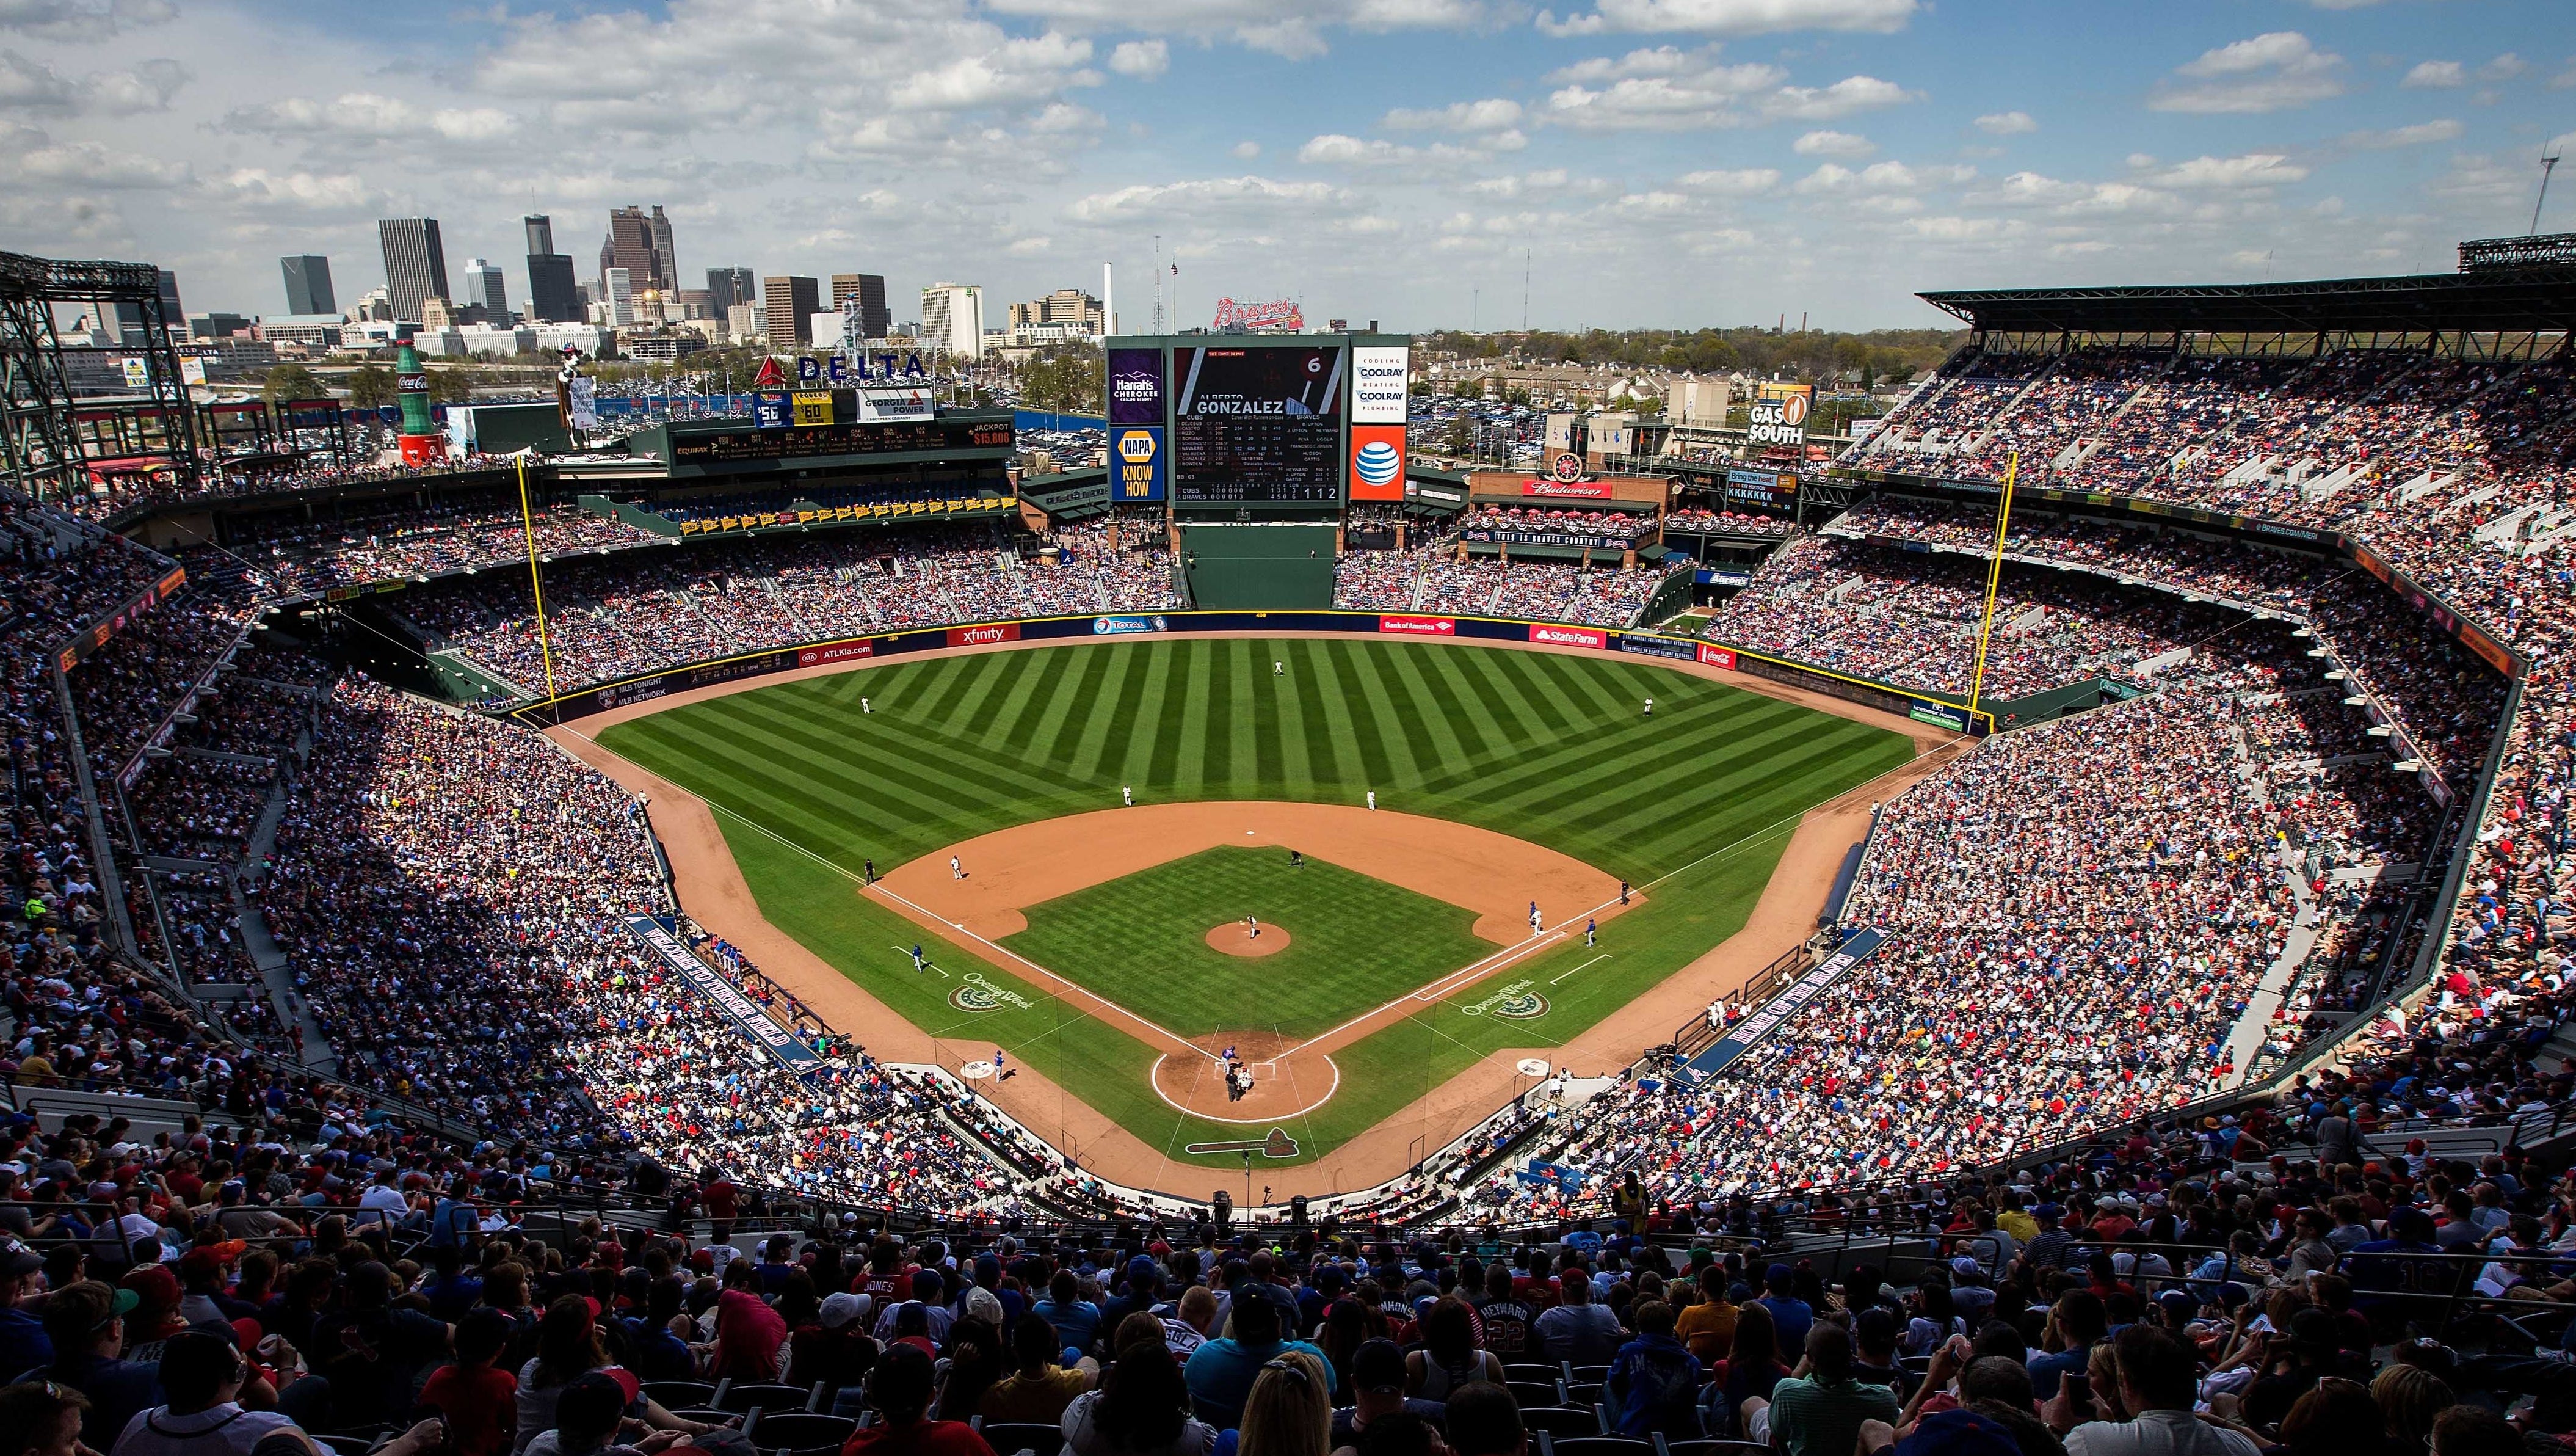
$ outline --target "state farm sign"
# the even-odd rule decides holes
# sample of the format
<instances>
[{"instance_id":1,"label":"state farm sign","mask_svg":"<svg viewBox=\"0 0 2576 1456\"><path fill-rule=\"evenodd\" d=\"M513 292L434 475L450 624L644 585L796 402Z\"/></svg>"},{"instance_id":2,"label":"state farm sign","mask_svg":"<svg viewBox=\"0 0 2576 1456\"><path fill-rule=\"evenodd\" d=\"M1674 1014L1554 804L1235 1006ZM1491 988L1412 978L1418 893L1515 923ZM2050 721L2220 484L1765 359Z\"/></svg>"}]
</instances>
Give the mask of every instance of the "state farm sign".
<instances>
[{"instance_id":1,"label":"state farm sign","mask_svg":"<svg viewBox=\"0 0 2576 1456\"><path fill-rule=\"evenodd\" d=\"M1528 640L1535 643L1593 648L1604 648L1607 644L1607 633L1598 630L1540 624L1532 624L1529 629Z\"/></svg>"}]
</instances>

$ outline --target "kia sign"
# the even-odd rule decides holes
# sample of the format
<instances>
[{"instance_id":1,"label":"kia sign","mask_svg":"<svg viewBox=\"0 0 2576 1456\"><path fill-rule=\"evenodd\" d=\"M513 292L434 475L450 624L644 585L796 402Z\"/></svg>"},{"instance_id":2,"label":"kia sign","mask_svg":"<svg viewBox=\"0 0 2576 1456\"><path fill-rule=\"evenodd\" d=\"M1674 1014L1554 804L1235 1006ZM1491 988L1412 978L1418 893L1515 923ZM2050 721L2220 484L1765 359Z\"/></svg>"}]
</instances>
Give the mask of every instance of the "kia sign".
<instances>
[{"instance_id":1,"label":"kia sign","mask_svg":"<svg viewBox=\"0 0 2576 1456\"><path fill-rule=\"evenodd\" d=\"M1542 624L1531 624L1528 630L1528 639L1531 643L1591 648L1602 648L1607 646L1607 634L1600 630Z\"/></svg>"},{"instance_id":2,"label":"kia sign","mask_svg":"<svg viewBox=\"0 0 2576 1456\"><path fill-rule=\"evenodd\" d=\"M1356 346L1352 349L1353 393L1350 419L1357 424L1402 424L1407 416L1408 349L1402 347Z\"/></svg>"},{"instance_id":3,"label":"kia sign","mask_svg":"<svg viewBox=\"0 0 2576 1456\"><path fill-rule=\"evenodd\" d=\"M798 666L805 667L828 664L873 657L875 645L873 640L846 640L800 649L797 655Z\"/></svg>"},{"instance_id":4,"label":"kia sign","mask_svg":"<svg viewBox=\"0 0 2576 1456\"><path fill-rule=\"evenodd\" d=\"M1729 670L1735 670L1737 666L1736 654L1731 650L1702 644L1698 649L1698 661L1702 664Z\"/></svg>"},{"instance_id":5,"label":"kia sign","mask_svg":"<svg viewBox=\"0 0 2576 1456\"><path fill-rule=\"evenodd\" d=\"M946 634L947 644L952 647L998 644L1018 640L1021 634L1019 623L1013 622L949 629Z\"/></svg>"},{"instance_id":6,"label":"kia sign","mask_svg":"<svg viewBox=\"0 0 2576 1456\"><path fill-rule=\"evenodd\" d=\"M1355 425L1351 428L1349 498L1358 501L1402 501L1404 490L1405 426L1401 425Z\"/></svg>"},{"instance_id":7,"label":"kia sign","mask_svg":"<svg viewBox=\"0 0 2576 1456\"><path fill-rule=\"evenodd\" d=\"M1456 636L1457 625L1454 618L1401 615L1379 617L1378 631L1382 633L1403 635Z\"/></svg>"},{"instance_id":8,"label":"kia sign","mask_svg":"<svg viewBox=\"0 0 2576 1456\"><path fill-rule=\"evenodd\" d=\"M1114 497L1119 502L1160 502L1165 496L1166 458L1163 429L1159 426L1130 425L1113 427L1112 454L1115 480Z\"/></svg>"}]
</instances>

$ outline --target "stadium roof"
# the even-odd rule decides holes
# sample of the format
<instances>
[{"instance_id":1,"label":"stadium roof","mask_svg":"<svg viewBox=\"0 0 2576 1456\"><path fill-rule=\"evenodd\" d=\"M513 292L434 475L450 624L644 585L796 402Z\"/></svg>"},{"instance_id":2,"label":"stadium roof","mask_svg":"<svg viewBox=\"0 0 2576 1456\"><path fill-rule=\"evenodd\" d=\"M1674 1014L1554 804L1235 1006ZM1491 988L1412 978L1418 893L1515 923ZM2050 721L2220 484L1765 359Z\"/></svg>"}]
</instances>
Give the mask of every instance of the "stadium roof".
<instances>
[{"instance_id":1,"label":"stadium roof","mask_svg":"<svg viewBox=\"0 0 2576 1456\"><path fill-rule=\"evenodd\" d=\"M1921 293L1922 299L1987 332L2144 333L2411 333L2576 331L2576 265L2565 263L2442 274L2275 283L2011 289Z\"/></svg>"}]
</instances>

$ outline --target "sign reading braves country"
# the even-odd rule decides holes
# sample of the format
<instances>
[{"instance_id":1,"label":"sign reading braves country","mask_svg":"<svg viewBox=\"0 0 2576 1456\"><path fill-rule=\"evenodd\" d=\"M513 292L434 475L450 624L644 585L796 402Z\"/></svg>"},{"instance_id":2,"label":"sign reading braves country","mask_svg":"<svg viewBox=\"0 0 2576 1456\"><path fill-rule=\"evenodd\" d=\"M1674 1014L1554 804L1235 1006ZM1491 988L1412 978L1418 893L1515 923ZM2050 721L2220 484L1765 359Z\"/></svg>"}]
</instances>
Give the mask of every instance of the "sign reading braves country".
<instances>
[{"instance_id":1,"label":"sign reading braves country","mask_svg":"<svg viewBox=\"0 0 2576 1456\"><path fill-rule=\"evenodd\" d=\"M1398 346L1354 346L1352 350L1353 391L1350 417L1357 424L1402 424L1407 417L1408 349Z\"/></svg>"},{"instance_id":2,"label":"sign reading braves country","mask_svg":"<svg viewBox=\"0 0 2576 1456\"><path fill-rule=\"evenodd\" d=\"M820 644L798 650L797 658L799 666L813 666L872 657L876 648L873 639L856 639Z\"/></svg>"},{"instance_id":3,"label":"sign reading braves country","mask_svg":"<svg viewBox=\"0 0 2576 1456\"><path fill-rule=\"evenodd\" d=\"M1020 624L1012 622L949 629L946 634L947 644L952 647L995 644L1019 640L1021 635Z\"/></svg>"},{"instance_id":4,"label":"sign reading braves country","mask_svg":"<svg viewBox=\"0 0 2576 1456\"><path fill-rule=\"evenodd\" d=\"M1351 449L1349 498L1356 501L1402 501L1404 494L1404 465L1406 430L1403 424L1354 424L1351 430Z\"/></svg>"},{"instance_id":5,"label":"sign reading braves country","mask_svg":"<svg viewBox=\"0 0 2576 1456\"><path fill-rule=\"evenodd\" d=\"M1169 479L1173 500L1186 503L1287 502L1340 502L1344 474L1333 459L1341 442L1343 348L1283 341L1276 344L1176 348L1173 352L1174 402Z\"/></svg>"},{"instance_id":6,"label":"sign reading braves country","mask_svg":"<svg viewBox=\"0 0 2576 1456\"><path fill-rule=\"evenodd\" d=\"M1165 381L1163 352L1159 349L1113 349L1108 352L1108 422L1112 425L1142 424L1159 426L1165 422Z\"/></svg>"},{"instance_id":7,"label":"sign reading braves country","mask_svg":"<svg viewBox=\"0 0 2576 1456\"><path fill-rule=\"evenodd\" d=\"M1113 425L1112 449L1116 482L1115 499L1124 502L1158 502L1165 498L1166 458L1163 427L1156 425Z\"/></svg>"},{"instance_id":8,"label":"sign reading braves country","mask_svg":"<svg viewBox=\"0 0 2576 1456\"><path fill-rule=\"evenodd\" d=\"M1714 666L1731 671L1737 668L1736 654L1731 650L1703 644L1698 649L1698 660L1701 664Z\"/></svg>"},{"instance_id":9,"label":"sign reading braves country","mask_svg":"<svg viewBox=\"0 0 2576 1456\"><path fill-rule=\"evenodd\" d=\"M694 991L710 1002L748 1038L754 1041L790 1070L805 1071L823 1060L812 1048L777 1025L765 1012L686 947L653 917L639 915L628 918L629 931Z\"/></svg>"},{"instance_id":10,"label":"sign reading braves country","mask_svg":"<svg viewBox=\"0 0 2576 1456\"><path fill-rule=\"evenodd\" d=\"M1387 616L1381 615L1378 629L1381 633L1409 635L1455 636L1457 624L1454 618L1401 615Z\"/></svg>"},{"instance_id":11,"label":"sign reading braves country","mask_svg":"<svg viewBox=\"0 0 2576 1456\"><path fill-rule=\"evenodd\" d=\"M1805 443L1805 428L1812 402L1812 386L1766 383L1760 386L1760 393L1749 405L1747 444L1760 449L1802 451Z\"/></svg>"},{"instance_id":12,"label":"sign reading braves country","mask_svg":"<svg viewBox=\"0 0 2576 1456\"><path fill-rule=\"evenodd\" d=\"M1547 1014L1551 1004L1545 996L1536 992L1534 980L1524 979L1511 982L1484 998L1458 1007L1462 1014L1469 1016L1489 1016L1518 1020L1536 1019Z\"/></svg>"},{"instance_id":13,"label":"sign reading braves country","mask_svg":"<svg viewBox=\"0 0 2576 1456\"><path fill-rule=\"evenodd\" d=\"M1528 630L1528 641L1535 643L1593 648L1604 648L1607 644L1607 634L1601 630L1559 626L1547 624L1532 624Z\"/></svg>"}]
</instances>

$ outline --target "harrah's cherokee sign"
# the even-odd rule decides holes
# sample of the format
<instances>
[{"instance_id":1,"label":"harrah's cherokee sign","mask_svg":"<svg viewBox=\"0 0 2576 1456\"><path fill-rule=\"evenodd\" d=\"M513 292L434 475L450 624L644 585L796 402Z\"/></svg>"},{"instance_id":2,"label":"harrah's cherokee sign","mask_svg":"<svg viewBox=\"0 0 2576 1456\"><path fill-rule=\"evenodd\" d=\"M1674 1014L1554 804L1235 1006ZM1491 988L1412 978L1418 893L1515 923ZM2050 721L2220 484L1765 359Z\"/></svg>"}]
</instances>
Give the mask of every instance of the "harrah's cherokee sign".
<instances>
[{"instance_id":1,"label":"harrah's cherokee sign","mask_svg":"<svg viewBox=\"0 0 2576 1456\"><path fill-rule=\"evenodd\" d=\"M1112 424L1160 425L1164 423L1165 402L1163 353L1160 349L1114 349L1108 353L1108 420Z\"/></svg>"}]
</instances>

